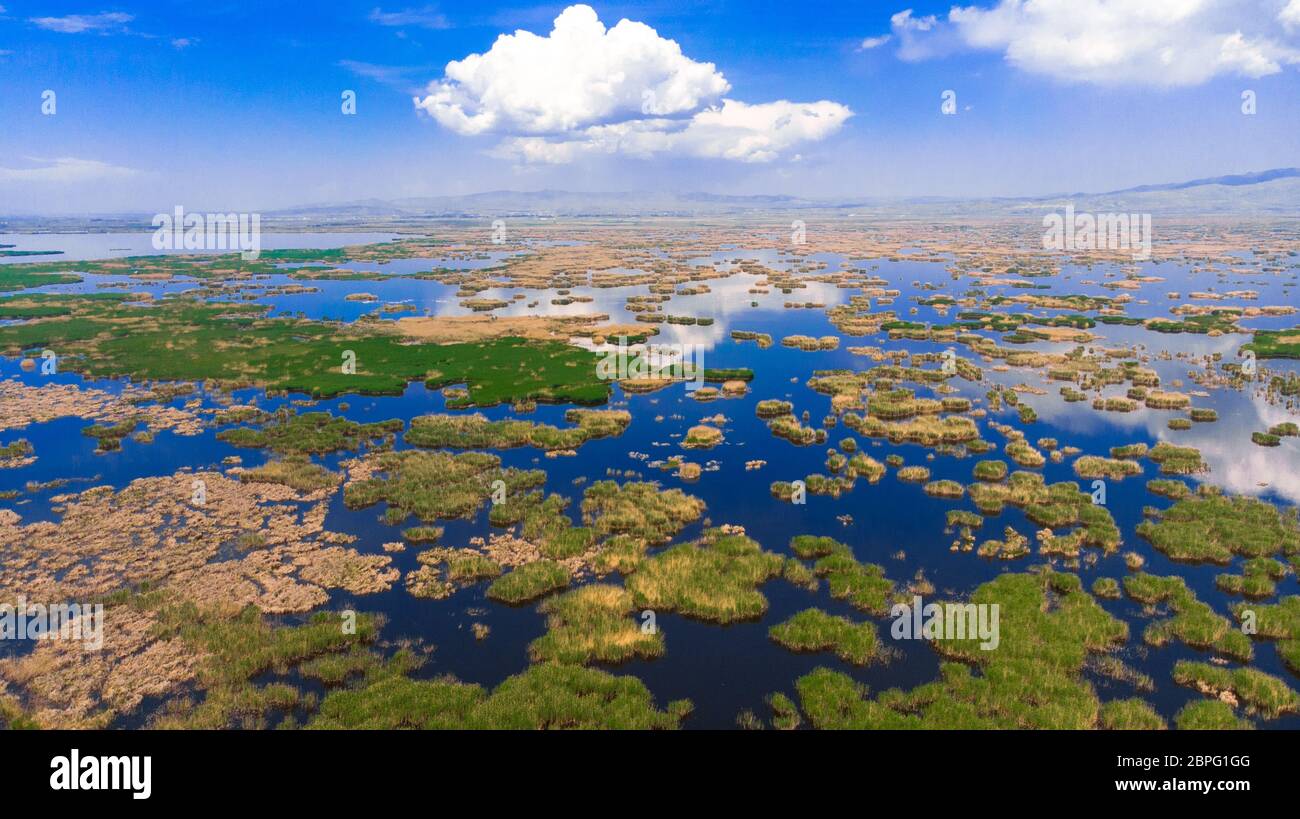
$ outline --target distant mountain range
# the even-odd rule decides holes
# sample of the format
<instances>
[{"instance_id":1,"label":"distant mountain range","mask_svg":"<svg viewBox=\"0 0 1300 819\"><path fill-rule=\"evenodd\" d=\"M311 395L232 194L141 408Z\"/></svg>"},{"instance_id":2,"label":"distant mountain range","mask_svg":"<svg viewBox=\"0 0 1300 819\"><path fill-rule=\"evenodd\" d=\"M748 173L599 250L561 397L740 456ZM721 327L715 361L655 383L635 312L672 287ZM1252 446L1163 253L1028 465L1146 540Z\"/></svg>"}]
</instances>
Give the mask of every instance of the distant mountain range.
<instances>
[{"instance_id":1,"label":"distant mountain range","mask_svg":"<svg viewBox=\"0 0 1300 819\"><path fill-rule=\"evenodd\" d=\"M279 218L307 217L312 218L352 215L392 218L418 216L441 218L492 216L567 216L689 215L759 210L777 210L827 206L832 203L782 195L760 196L736 196L712 194L632 191L628 192L579 192L555 190L530 191L493 191L460 196L446 196L380 200L373 199L339 204L314 205L276 211L267 215Z\"/></svg>"},{"instance_id":2,"label":"distant mountain range","mask_svg":"<svg viewBox=\"0 0 1300 819\"><path fill-rule=\"evenodd\" d=\"M704 193L644 192L494 191L461 196L420 197L389 200L370 199L336 204L322 204L263 212L263 230L294 230L364 226L373 229L416 227L430 220L493 218L624 218L638 216L708 217L760 212L823 211L879 217L958 218L988 218L1032 216L1073 204L1078 211L1151 213L1166 216L1294 216L1300 213L1300 168L1291 167L1163 184L1144 185L1102 193L1080 193L1022 197L870 197L819 199L782 195L741 196ZM109 215L48 217L29 215L0 216L0 231L66 230L113 231L149 228L152 214L115 214Z\"/></svg>"},{"instance_id":3,"label":"distant mountain range","mask_svg":"<svg viewBox=\"0 0 1300 819\"><path fill-rule=\"evenodd\" d=\"M1242 186L1259 184L1279 179L1288 179L1300 177L1300 169L1292 167L1268 170L1259 172L1199 179L1184 182L1159 185L1144 185L1111 192L1107 195L1130 193L1141 193L1153 191L1171 191L1211 185L1222 186Z\"/></svg>"},{"instance_id":4,"label":"distant mountain range","mask_svg":"<svg viewBox=\"0 0 1300 819\"><path fill-rule=\"evenodd\" d=\"M646 192L494 191L469 195L362 201L294 208L270 212L266 217L284 221L327 222L384 219L403 221L414 218L551 217L706 216L758 211L821 210L878 212L903 210L920 215L1015 215L1056 207L1072 201L1077 209L1101 211L1129 210L1167 214L1293 214L1300 210L1300 168L1283 168L1251 173L1135 187L1103 193L1080 193L1025 197L960 198L956 197L870 197L818 199L781 195L748 196L701 193Z\"/></svg>"},{"instance_id":5,"label":"distant mountain range","mask_svg":"<svg viewBox=\"0 0 1300 819\"><path fill-rule=\"evenodd\" d=\"M1225 215L1295 216L1300 213L1300 168L1293 167L1165 184L1140 186L1108 193L1045 197L1025 203L1019 210L1034 210L1033 204L1057 207L1067 201L1072 201L1076 209L1097 212L1140 212L1166 216Z\"/></svg>"}]
</instances>

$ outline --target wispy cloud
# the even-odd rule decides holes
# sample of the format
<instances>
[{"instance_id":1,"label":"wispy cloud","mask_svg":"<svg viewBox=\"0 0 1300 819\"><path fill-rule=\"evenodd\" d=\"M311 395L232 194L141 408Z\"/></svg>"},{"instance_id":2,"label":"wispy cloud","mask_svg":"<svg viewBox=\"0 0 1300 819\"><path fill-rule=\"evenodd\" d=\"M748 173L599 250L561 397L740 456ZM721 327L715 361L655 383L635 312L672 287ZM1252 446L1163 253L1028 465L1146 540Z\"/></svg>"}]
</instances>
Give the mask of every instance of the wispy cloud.
<instances>
[{"instance_id":1,"label":"wispy cloud","mask_svg":"<svg viewBox=\"0 0 1300 819\"><path fill-rule=\"evenodd\" d=\"M451 24L436 6L426 6L419 8L411 8L388 12L378 7L372 10L369 16L370 21L382 26L397 27L414 27L438 30L451 28Z\"/></svg>"},{"instance_id":2,"label":"wispy cloud","mask_svg":"<svg viewBox=\"0 0 1300 819\"><path fill-rule=\"evenodd\" d=\"M357 76L406 92L417 92L421 84L414 76L431 70L429 65L411 66L394 66L377 64L347 59L336 62L338 66Z\"/></svg>"},{"instance_id":3,"label":"wispy cloud","mask_svg":"<svg viewBox=\"0 0 1300 819\"><path fill-rule=\"evenodd\" d=\"M138 174L137 170L96 160L67 157L52 159L45 159L28 157L28 161L37 164L33 167L25 168L0 167L0 182L17 183L62 184L90 182L129 177Z\"/></svg>"},{"instance_id":4,"label":"wispy cloud","mask_svg":"<svg viewBox=\"0 0 1300 819\"><path fill-rule=\"evenodd\" d=\"M878 36L864 38L860 43L857 49L858 51L871 50L884 45L892 39L891 35L886 34Z\"/></svg>"},{"instance_id":5,"label":"wispy cloud","mask_svg":"<svg viewBox=\"0 0 1300 819\"><path fill-rule=\"evenodd\" d=\"M30 18L29 21L40 28L51 31L70 34L93 32L100 33L108 33L125 30L128 23L135 19L133 15L122 12L102 12L97 14L87 15L68 15L60 17L42 17Z\"/></svg>"},{"instance_id":6,"label":"wispy cloud","mask_svg":"<svg viewBox=\"0 0 1300 819\"><path fill-rule=\"evenodd\" d=\"M137 17L126 12L106 11L95 14L77 14L62 16L37 17L29 18L28 22L43 30L66 34L126 35L151 40L168 42L175 50L183 50L198 43L199 39L191 37L175 37L163 34L143 32L128 27ZM0 5L0 14L3 14L4 7Z\"/></svg>"}]
</instances>

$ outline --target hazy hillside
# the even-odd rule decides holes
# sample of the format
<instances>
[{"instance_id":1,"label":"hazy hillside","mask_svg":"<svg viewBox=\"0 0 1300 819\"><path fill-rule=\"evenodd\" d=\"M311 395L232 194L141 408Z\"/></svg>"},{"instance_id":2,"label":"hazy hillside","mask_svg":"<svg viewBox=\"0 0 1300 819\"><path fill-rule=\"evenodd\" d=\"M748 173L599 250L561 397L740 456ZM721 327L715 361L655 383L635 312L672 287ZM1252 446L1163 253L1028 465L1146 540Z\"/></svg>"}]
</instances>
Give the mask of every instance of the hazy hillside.
<instances>
[{"instance_id":1,"label":"hazy hillside","mask_svg":"<svg viewBox=\"0 0 1300 819\"><path fill-rule=\"evenodd\" d=\"M1156 185L1145 185L1115 192L1063 194L1018 198L908 198L864 197L849 199L810 199L788 196L732 196L701 193L644 192L496 191L463 196L432 197L310 206L274 212L273 217L327 222L382 218L398 219L509 216L565 217L655 215L719 215L758 210L787 210L828 209L875 213L902 210L919 215L1022 215L1060 207L1072 201L1077 209L1095 211L1133 211L1166 214L1291 214L1300 209L1300 169L1288 168L1247 174Z\"/></svg>"},{"instance_id":2,"label":"hazy hillside","mask_svg":"<svg viewBox=\"0 0 1300 819\"><path fill-rule=\"evenodd\" d=\"M647 192L495 191L462 196L429 197L313 205L262 213L264 228L304 230L319 226L354 226L416 228L427 220L511 217L550 218L661 216L698 217L735 215L748 212L825 211L882 217L953 218L1031 217L1072 203L1077 210L1096 212L1138 212L1169 216L1293 216L1300 212L1300 169L1286 168L1239 175L1135 187L1114 192L1061 194L1031 197L972 198L894 198L865 196L851 199L809 199L783 195L737 196L702 193ZM28 214L0 216L0 231L111 231L149 229L150 213L49 217Z\"/></svg>"}]
</instances>

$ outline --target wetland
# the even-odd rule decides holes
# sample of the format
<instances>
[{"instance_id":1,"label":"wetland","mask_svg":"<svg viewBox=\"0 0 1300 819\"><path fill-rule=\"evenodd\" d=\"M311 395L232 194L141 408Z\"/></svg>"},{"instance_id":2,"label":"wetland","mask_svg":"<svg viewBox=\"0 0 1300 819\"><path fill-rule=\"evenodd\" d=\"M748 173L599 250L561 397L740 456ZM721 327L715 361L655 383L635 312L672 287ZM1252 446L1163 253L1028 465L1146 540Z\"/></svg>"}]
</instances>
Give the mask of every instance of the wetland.
<instances>
[{"instance_id":1,"label":"wetland","mask_svg":"<svg viewBox=\"0 0 1300 819\"><path fill-rule=\"evenodd\" d=\"M11 727L216 728L1300 728L1300 258L1294 221L1167 221L1146 261L1106 251L1042 251L1036 221L866 222L841 213L809 214L806 243L792 244L787 217L511 220L510 241L496 242L488 225L454 219L396 233L276 235L259 257L148 252L132 235L4 234L15 251L0 262L0 605L0 629L19 603L104 605L103 647L56 639L0 641L0 722ZM978 638L895 639L891 608L916 598L999 609L997 649L984 651Z\"/></svg>"}]
</instances>

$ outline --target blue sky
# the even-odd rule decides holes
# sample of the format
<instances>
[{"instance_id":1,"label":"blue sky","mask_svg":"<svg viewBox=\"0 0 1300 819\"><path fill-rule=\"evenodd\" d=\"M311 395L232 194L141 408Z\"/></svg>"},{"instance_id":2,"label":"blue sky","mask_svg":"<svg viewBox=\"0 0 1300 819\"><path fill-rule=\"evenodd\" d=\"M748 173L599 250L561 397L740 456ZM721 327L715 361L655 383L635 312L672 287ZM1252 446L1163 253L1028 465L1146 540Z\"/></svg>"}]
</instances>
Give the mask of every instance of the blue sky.
<instances>
[{"instance_id":1,"label":"blue sky","mask_svg":"<svg viewBox=\"0 0 1300 819\"><path fill-rule=\"evenodd\" d=\"M926 2L710 2L591 3L590 11L558 5L427 4L178 2L63 4L0 0L0 212L164 211L179 203L194 209L269 209L300 204L514 189L665 190L829 196L996 195L1105 190L1300 164L1300 0L971 0L968 8ZM448 63L482 53L475 69L448 72ZM340 111L345 89L356 93L356 115ZM1255 115L1242 114L1242 92L1254 92ZM940 111L946 89L956 92L954 114ZM54 90L55 114L42 113L42 94ZM563 12L565 36L547 36Z\"/></svg>"}]
</instances>

